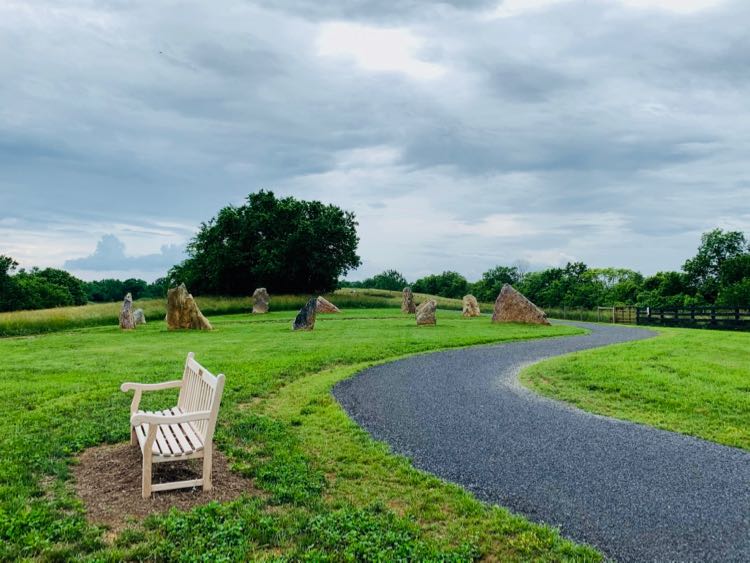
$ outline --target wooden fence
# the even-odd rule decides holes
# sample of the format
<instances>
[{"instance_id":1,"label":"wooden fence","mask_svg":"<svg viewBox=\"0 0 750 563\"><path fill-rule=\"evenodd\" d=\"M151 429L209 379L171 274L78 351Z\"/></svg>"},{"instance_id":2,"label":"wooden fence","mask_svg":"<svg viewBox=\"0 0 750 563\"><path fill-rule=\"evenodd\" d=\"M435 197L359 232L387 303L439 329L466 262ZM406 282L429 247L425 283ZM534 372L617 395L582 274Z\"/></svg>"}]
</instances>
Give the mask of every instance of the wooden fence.
<instances>
[{"instance_id":1,"label":"wooden fence","mask_svg":"<svg viewBox=\"0 0 750 563\"><path fill-rule=\"evenodd\" d=\"M700 307L682 308L635 308L636 324L641 325L649 325L702 328L710 328L730 330L750 330L750 308L742 308Z\"/></svg>"}]
</instances>

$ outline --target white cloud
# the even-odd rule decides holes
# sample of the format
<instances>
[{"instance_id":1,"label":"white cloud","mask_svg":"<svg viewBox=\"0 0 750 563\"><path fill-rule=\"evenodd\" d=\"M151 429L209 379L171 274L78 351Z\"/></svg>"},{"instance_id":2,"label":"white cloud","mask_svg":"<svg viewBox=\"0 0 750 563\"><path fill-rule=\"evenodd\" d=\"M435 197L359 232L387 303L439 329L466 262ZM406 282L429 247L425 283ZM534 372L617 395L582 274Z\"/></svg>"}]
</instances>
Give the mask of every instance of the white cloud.
<instances>
[{"instance_id":1,"label":"white cloud","mask_svg":"<svg viewBox=\"0 0 750 563\"><path fill-rule=\"evenodd\" d=\"M388 71L402 73L417 79L432 79L442 76L445 70L442 66L419 59L419 53L425 42L409 30L404 28L383 28L345 22L326 23L322 26L317 39L318 55L328 57L339 57L352 60L364 70L380 72Z\"/></svg>"}]
</instances>

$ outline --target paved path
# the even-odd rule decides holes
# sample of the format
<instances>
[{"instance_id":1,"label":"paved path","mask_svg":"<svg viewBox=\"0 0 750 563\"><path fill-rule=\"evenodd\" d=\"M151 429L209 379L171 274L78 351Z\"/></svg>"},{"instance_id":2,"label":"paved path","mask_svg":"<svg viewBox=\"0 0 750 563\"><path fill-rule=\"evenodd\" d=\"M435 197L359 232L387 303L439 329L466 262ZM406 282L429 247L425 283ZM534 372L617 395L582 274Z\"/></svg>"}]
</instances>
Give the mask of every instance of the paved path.
<instances>
[{"instance_id":1,"label":"paved path","mask_svg":"<svg viewBox=\"0 0 750 563\"><path fill-rule=\"evenodd\" d=\"M483 501L503 505L536 521L560 526L564 536L594 545L609 556L621 561L750 561L750 453L673 433L593 415L539 396L517 385L517 374L523 366L556 355L651 336L647 330L570 322L593 330L590 335L537 340L432 353L371 368L335 386L334 395L350 415L377 439L387 441L395 451L411 458L414 465L465 487Z\"/></svg>"}]
</instances>

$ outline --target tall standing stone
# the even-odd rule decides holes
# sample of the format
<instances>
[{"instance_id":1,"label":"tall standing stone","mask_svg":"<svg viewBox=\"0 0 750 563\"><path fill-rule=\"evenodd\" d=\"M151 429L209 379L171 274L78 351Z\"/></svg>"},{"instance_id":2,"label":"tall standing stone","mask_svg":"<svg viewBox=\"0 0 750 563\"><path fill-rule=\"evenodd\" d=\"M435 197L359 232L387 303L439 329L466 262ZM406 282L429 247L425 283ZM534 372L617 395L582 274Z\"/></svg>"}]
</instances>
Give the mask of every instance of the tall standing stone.
<instances>
[{"instance_id":1,"label":"tall standing stone","mask_svg":"<svg viewBox=\"0 0 750 563\"><path fill-rule=\"evenodd\" d=\"M146 324L146 320L145 315L143 309L139 308L134 310L133 314L134 320L135 325L144 325Z\"/></svg>"},{"instance_id":2,"label":"tall standing stone","mask_svg":"<svg viewBox=\"0 0 750 563\"><path fill-rule=\"evenodd\" d=\"M301 330L313 330L315 324L316 316L317 298L311 298L299 311L292 325L292 329L296 331Z\"/></svg>"},{"instance_id":3,"label":"tall standing stone","mask_svg":"<svg viewBox=\"0 0 750 563\"><path fill-rule=\"evenodd\" d=\"M253 294L253 305L252 314L263 314L268 313L269 309L270 297L266 289L267 288L257 288Z\"/></svg>"},{"instance_id":4,"label":"tall standing stone","mask_svg":"<svg viewBox=\"0 0 750 563\"><path fill-rule=\"evenodd\" d=\"M502 288L496 300L492 320L493 323L504 322L515 322L548 325L550 324L544 312L509 284L505 284Z\"/></svg>"},{"instance_id":5,"label":"tall standing stone","mask_svg":"<svg viewBox=\"0 0 750 563\"><path fill-rule=\"evenodd\" d=\"M121 329L127 330L131 330L136 328L132 307L133 305L132 294L128 292L124 299L119 317L119 325Z\"/></svg>"},{"instance_id":6,"label":"tall standing stone","mask_svg":"<svg viewBox=\"0 0 750 563\"><path fill-rule=\"evenodd\" d=\"M188 292L184 283L177 287L169 290L167 296L167 314L166 318L169 329L189 329L212 330L212 326L200 311L192 295Z\"/></svg>"},{"instance_id":7,"label":"tall standing stone","mask_svg":"<svg viewBox=\"0 0 750 563\"><path fill-rule=\"evenodd\" d=\"M417 325L436 325L436 316L437 302L433 298L420 304L416 309L416 319Z\"/></svg>"},{"instance_id":8,"label":"tall standing stone","mask_svg":"<svg viewBox=\"0 0 750 563\"><path fill-rule=\"evenodd\" d=\"M321 296L318 296L316 300L316 313L329 314L338 313L341 311L335 305Z\"/></svg>"},{"instance_id":9,"label":"tall standing stone","mask_svg":"<svg viewBox=\"0 0 750 563\"><path fill-rule=\"evenodd\" d=\"M462 306L463 304L462 312L463 317L477 317L481 314L479 305L476 298L473 295L469 294L463 297Z\"/></svg>"},{"instance_id":10,"label":"tall standing stone","mask_svg":"<svg viewBox=\"0 0 750 563\"><path fill-rule=\"evenodd\" d=\"M413 314L417 311L416 310L413 293L410 287L405 287L402 292L402 300L401 309L402 313Z\"/></svg>"}]
</instances>

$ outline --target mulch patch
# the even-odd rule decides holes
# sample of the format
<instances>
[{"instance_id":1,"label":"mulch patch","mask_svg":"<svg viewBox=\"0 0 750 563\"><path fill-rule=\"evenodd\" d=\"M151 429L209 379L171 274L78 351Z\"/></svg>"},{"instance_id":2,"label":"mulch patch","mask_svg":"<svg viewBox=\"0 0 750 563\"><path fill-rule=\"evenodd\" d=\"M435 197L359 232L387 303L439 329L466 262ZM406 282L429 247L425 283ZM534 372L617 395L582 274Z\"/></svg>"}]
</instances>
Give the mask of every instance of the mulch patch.
<instances>
[{"instance_id":1,"label":"mulch patch","mask_svg":"<svg viewBox=\"0 0 750 563\"><path fill-rule=\"evenodd\" d=\"M142 460L139 447L128 444L100 446L86 450L79 457L79 463L73 467L76 494L83 500L89 521L96 524L104 524L116 533L125 528L130 519L142 519L150 514L167 512L172 506L183 511L213 501L226 502L237 498L242 495L262 496L261 492L249 480L230 470L226 456L214 449L213 455L213 489L205 493L201 488L183 489L152 493L151 499L143 499L141 495L141 478ZM202 459L153 464L152 484L200 478L202 473Z\"/></svg>"}]
</instances>

